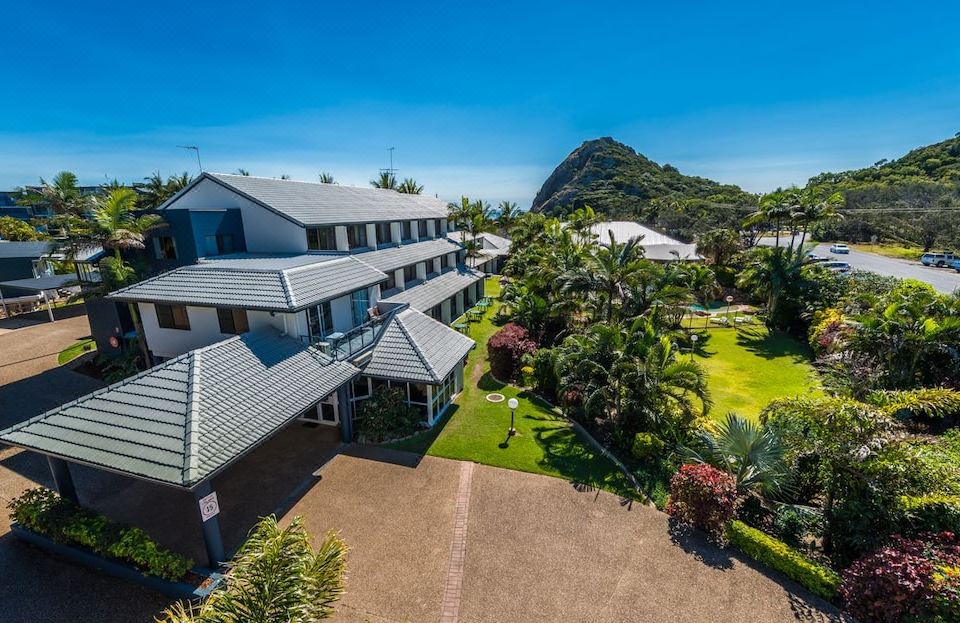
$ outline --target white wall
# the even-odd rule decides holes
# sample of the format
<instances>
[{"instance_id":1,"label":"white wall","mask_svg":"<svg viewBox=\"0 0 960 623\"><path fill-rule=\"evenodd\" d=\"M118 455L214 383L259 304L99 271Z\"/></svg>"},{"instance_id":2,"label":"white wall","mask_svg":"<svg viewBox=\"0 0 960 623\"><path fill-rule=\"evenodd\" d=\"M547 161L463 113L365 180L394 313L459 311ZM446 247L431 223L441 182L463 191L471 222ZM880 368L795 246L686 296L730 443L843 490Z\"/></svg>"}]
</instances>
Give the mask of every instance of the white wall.
<instances>
[{"instance_id":1,"label":"white wall","mask_svg":"<svg viewBox=\"0 0 960 623\"><path fill-rule=\"evenodd\" d=\"M247 251L256 253L285 252L307 252L307 243L305 229L281 216L235 193L208 179L204 179L167 209L215 209L240 208Z\"/></svg>"},{"instance_id":2,"label":"white wall","mask_svg":"<svg viewBox=\"0 0 960 623\"><path fill-rule=\"evenodd\" d=\"M203 347L233 336L221 333L216 308L187 306L190 330L169 329L159 327L154 305L150 303L137 303L148 346L154 355L166 358L174 357L194 349ZM277 314L272 318L267 311L248 311L248 321L251 331L262 330L269 328L283 331L283 314Z\"/></svg>"}]
</instances>

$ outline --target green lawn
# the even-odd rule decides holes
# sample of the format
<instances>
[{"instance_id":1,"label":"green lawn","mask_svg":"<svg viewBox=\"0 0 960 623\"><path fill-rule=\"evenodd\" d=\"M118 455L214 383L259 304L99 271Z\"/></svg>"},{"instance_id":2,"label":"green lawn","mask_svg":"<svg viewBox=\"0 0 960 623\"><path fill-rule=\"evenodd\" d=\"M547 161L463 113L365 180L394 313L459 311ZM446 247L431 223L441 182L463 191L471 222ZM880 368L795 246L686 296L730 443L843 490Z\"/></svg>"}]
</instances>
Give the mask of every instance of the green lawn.
<instances>
[{"instance_id":1,"label":"green lawn","mask_svg":"<svg viewBox=\"0 0 960 623\"><path fill-rule=\"evenodd\" d=\"M918 261L923 253L923 249L919 247L914 247L891 244L849 244L851 249L882 255L894 258Z\"/></svg>"},{"instance_id":2,"label":"green lawn","mask_svg":"<svg viewBox=\"0 0 960 623\"><path fill-rule=\"evenodd\" d=\"M58 358L58 364L63 365L84 354L96 350L96 344L92 338L88 338L77 341L59 353Z\"/></svg>"},{"instance_id":3,"label":"green lawn","mask_svg":"<svg viewBox=\"0 0 960 623\"><path fill-rule=\"evenodd\" d=\"M493 305L481 322L470 324L469 336L477 342L477 346L469 355L465 371L465 388L442 420L430 430L407 440L393 444L393 448L461 460L466 460L499 467L559 477L578 483L605 489L626 497L637 497L628 480L612 462L594 449L572 429L568 422L543 403L523 390L497 382L489 374L485 345L488 338L499 328L490 321L497 306ZM484 398L491 392L502 393L506 399L516 397L520 402L515 421L517 436L507 437L510 421L510 412L506 402L492 403ZM487 279L486 296L499 295L498 277Z\"/></svg>"},{"instance_id":4,"label":"green lawn","mask_svg":"<svg viewBox=\"0 0 960 623\"><path fill-rule=\"evenodd\" d=\"M695 358L702 363L709 373L709 385L714 403L711 414L716 419L723 418L729 410L752 419L757 418L761 410L773 399L797 395L819 390L807 346L788 335L778 332L771 333L760 324L748 328L734 329L712 329L702 334Z\"/></svg>"}]
</instances>

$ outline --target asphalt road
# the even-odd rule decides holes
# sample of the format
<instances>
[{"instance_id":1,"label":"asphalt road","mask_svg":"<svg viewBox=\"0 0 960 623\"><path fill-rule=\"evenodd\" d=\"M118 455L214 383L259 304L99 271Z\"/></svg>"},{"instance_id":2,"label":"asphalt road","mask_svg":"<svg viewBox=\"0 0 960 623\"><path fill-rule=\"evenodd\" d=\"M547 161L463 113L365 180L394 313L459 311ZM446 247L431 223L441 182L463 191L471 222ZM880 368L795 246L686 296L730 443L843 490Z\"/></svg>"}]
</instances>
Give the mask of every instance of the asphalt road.
<instances>
[{"instance_id":1,"label":"asphalt road","mask_svg":"<svg viewBox=\"0 0 960 623\"><path fill-rule=\"evenodd\" d=\"M941 269L923 266L919 261L909 261L853 250L848 254L833 254L829 252L830 243L816 245L813 252L819 255L842 261L848 262L854 270L864 270L887 276L916 279L930 284L940 292L948 294L960 287L960 273L950 268ZM762 238L760 243L765 245L774 246L775 238ZM781 245L789 243L789 236L785 241L781 238Z\"/></svg>"}]
</instances>

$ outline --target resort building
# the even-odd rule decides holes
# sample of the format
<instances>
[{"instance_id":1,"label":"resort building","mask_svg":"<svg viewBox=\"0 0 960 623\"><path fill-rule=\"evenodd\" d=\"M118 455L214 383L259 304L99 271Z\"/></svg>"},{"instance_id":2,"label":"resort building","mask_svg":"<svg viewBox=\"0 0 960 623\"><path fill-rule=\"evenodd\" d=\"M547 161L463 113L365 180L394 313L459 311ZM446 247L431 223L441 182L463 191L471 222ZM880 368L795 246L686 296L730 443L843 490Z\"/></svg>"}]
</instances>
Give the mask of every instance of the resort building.
<instances>
[{"instance_id":1,"label":"resort building","mask_svg":"<svg viewBox=\"0 0 960 623\"><path fill-rule=\"evenodd\" d=\"M439 199L384 190L210 173L205 173L158 209L166 225L147 242L153 261L169 270L108 295L105 304L135 309L153 368L0 433L0 441L48 455L61 492L71 493L68 464L75 462L204 494L211 477L299 418L337 429L345 442L353 439L358 406L382 387L400 387L407 403L422 414L425 427L435 423L463 387L464 361L475 342L447 325L484 297L484 272L468 266L466 248L449 235L446 204ZM211 560L223 558L212 535L208 540ZM116 345L125 329L106 325Z\"/></svg>"},{"instance_id":2,"label":"resort building","mask_svg":"<svg viewBox=\"0 0 960 623\"><path fill-rule=\"evenodd\" d=\"M697 252L696 245L681 242L654 230L634 222L628 221L605 221L593 225L590 229L600 245L609 245L611 233L617 242L622 243L631 238L640 237L639 245L644 248L644 258L651 260L661 262L681 261L702 261L702 257Z\"/></svg>"}]
</instances>

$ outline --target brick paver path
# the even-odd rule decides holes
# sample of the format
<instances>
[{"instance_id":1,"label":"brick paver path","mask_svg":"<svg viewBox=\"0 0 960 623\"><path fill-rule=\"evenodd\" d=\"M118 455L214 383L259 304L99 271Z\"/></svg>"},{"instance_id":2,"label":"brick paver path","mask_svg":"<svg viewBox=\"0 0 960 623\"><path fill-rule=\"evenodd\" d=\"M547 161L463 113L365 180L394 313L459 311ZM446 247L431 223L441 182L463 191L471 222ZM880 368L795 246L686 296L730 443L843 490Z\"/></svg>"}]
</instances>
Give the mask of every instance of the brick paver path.
<instances>
[{"instance_id":1,"label":"brick paver path","mask_svg":"<svg viewBox=\"0 0 960 623\"><path fill-rule=\"evenodd\" d=\"M460 468L460 476L454 518L453 533L451 541L450 555L442 604L441 623L457 623L459 619L460 608L462 597L464 568L466 552L467 530L467 523L474 466L474 462L462 462Z\"/></svg>"}]
</instances>

